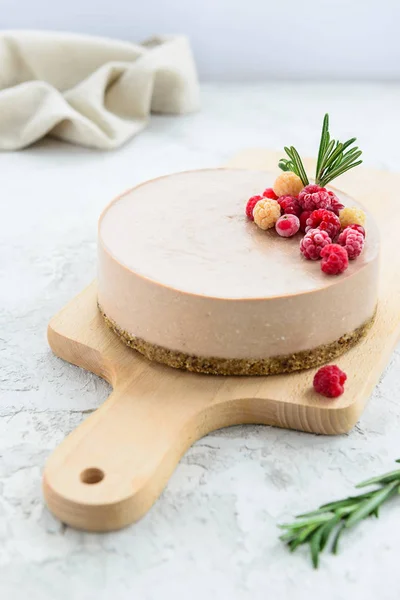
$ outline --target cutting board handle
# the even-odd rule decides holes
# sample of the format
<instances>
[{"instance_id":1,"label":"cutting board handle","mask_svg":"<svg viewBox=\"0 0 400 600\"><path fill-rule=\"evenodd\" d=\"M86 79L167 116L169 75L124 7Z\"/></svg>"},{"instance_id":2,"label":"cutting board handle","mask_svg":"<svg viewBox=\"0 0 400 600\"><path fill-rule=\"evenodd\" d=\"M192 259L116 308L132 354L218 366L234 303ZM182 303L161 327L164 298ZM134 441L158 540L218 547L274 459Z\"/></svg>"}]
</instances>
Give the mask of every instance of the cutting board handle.
<instances>
[{"instance_id":1,"label":"cutting board handle","mask_svg":"<svg viewBox=\"0 0 400 600\"><path fill-rule=\"evenodd\" d=\"M126 386L122 389L116 389L105 403L64 440L51 456L46 466L43 479L44 495L50 509L62 522L79 529L98 531L106 531L120 528L142 517L158 497L180 459L193 442L212 430L234 422L231 411L227 412L224 403L207 407L201 397L182 401L182 397L169 394L165 397L161 388L138 397L135 391ZM243 422L243 413L239 412L238 421Z\"/></svg>"}]
</instances>

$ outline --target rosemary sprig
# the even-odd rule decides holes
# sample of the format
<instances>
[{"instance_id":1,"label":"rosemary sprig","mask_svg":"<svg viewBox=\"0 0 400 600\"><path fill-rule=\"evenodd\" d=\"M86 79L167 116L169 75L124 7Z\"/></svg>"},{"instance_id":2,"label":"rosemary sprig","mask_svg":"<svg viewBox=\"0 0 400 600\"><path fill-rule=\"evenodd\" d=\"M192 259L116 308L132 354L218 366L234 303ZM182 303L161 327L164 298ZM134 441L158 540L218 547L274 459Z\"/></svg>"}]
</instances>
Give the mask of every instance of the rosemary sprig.
<instances>
[{"instance_id":1,"label":"rosemary sprig","mask_svg":"<svg viewBox=\"0 0 400 600\"><path fill-rule=\"evenodd\" d=\"M279 168L284 171L291 171L299 176L304 186L308 185L309 183L302 161L296 149L293 146L289 147L285 147L284 149L289 158L290 159L281 159L278 164Z\"/></svg>"},{"instance_id":2,"label":"rosemary sprig","mask_svg":"<svg viewBox=\"0 0 400 600\"><path fill-rule=\"evenodd\" d=\"M396 493L400 493L400 470L396 470L360 483L355 487L360 488L371 486L379 486L372 491L322 505L319 509L308 513L298 515L292 523L285 524L278 526L285 531L280 539L287 544L291 551L303 544L309 544L314 568L318 568L320 555L331 538L331 553L337 554L339 540L344 530L355 526L362 520L370 516L378 517L380 506ZM400 458L395 462L400 463Z\"/></svg>"},{"instance_id":3,"label":"rosemary sprig","mask_svg":"<svg viewBox=\"0 0 400 600\"><path fill-rule=\"evenodd\" d=\"M340 175L349 170L362 163L362 160L358 160L362 153L357 147L349 148L356 140L356 138L352 138L343 143L331 139L329 129L329 115L326 114L323 121L315 178L316 184L324 187L331 181Z\"/></svg>"}]
</instances>

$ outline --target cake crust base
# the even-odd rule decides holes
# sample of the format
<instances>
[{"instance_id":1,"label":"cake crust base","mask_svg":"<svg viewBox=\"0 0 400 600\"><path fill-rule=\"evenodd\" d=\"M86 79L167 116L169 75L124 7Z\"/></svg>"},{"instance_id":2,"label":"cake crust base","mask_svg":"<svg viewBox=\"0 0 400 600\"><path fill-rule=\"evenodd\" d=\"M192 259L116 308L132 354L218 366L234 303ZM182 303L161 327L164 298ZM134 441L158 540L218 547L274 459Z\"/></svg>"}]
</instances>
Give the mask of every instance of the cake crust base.
<instances>
[{"instance_id":1,"label":"cake crust base","mask_svg":"<svg viewBox=\"0 0 400 600\"><path fill-rule=\"evenodd\" d=\"M173 368L211 375L238 376L261 376L282 374L311 368L326 364L344 353L357 344L368 331L374 322L376 309L372 317L352 332L344 335L334 342L311 349L291 354L265 358L266 359L227 359L216 357L203 357L172 350L150 343L143 339L133 336L125 331L106 315L99 303L97 304L107 326L129 347L139 352L149 360L167 365Z\"/></svg>"}]
</instances>

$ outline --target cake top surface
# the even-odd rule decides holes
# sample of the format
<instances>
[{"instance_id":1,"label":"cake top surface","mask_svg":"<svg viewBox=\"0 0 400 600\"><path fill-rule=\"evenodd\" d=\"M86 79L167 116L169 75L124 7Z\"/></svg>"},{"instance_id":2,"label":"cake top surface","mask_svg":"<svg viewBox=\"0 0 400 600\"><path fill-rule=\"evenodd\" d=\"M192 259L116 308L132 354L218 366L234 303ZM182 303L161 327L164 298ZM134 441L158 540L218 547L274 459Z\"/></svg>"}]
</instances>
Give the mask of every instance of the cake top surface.
<instances>
[{"instance_id":1,"label":"cake top surface","mask_svg":"<svg viewBox=\"0 0 400 600\"><path fill-rule=\"evenodd\" d=\"M354 273L376 257L379 249L379 238L376 226L371 217L367 216L365 249L357 261L351 261L348 269L341 276L328 277L312 261L308 261L300 255L299 246L302 235L298 234L291 238L280 238L274 229L263 232L245 217L245 208L248 198L261 193L274 182L275 174L266 172L221 168L178 173L149 181L127 192L110 204L102 214L99 224L99 240L111 256L132 272L161 284L187 293L218 298L261 298L285 296L308 292L334 285L340 279L351 277ZM344 205L358 206L358 202L335 190Z\"/></svg>"}]
</instances>

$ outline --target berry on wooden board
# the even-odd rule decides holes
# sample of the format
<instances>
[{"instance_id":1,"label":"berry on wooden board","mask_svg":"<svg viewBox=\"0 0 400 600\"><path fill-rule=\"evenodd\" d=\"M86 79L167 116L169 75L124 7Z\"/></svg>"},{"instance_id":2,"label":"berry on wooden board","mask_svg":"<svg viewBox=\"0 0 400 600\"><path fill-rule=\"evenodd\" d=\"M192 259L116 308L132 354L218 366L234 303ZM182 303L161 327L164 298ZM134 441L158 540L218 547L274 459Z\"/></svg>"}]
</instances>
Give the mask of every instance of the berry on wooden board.
<instances>
[{"instance_id":1,"label":"berry on wooden board","mask_svg":"<svg viewBox=\"0 0 400 600\"><path fill-rule=\"evenodd\" d=\"M318 370L314 377L313 385L316 392L328 398L336 398L343 394L344 390L344 384L347 378L347 376L340 368L335 365L327 365Z\"/></svg>"}]
</instances>

